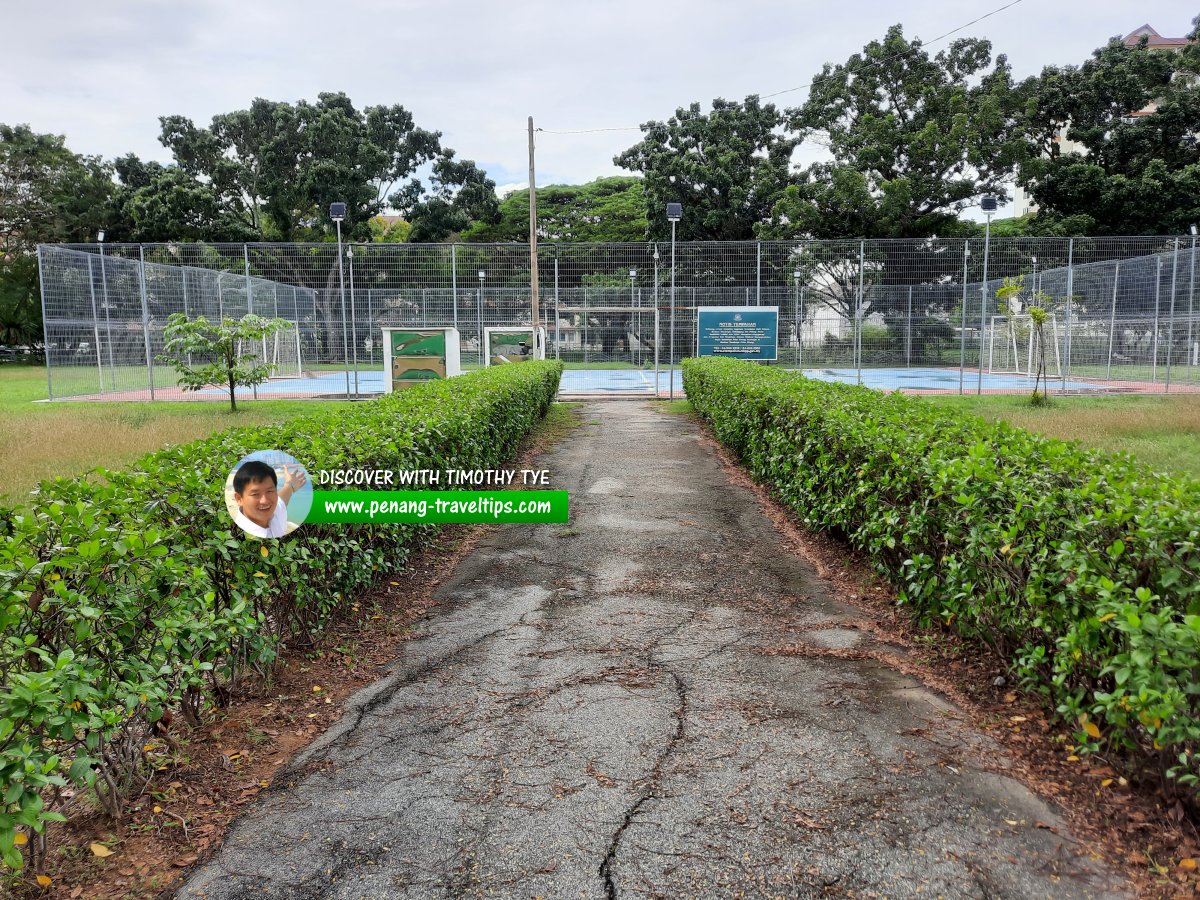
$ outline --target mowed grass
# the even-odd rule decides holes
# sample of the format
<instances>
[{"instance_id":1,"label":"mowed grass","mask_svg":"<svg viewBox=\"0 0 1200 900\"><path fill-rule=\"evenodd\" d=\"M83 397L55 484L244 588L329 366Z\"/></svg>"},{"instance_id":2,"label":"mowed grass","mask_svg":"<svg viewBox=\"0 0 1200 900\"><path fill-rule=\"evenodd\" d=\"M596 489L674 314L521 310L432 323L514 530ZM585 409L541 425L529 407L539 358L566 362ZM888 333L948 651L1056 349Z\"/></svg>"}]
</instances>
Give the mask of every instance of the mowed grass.
<instances>
[{"instance_id":1,"label":"mowed grass","mask_svg":"<svg viewBox=\"0 0 1200 900\"><path fill-rule=\"evenodd\" d=\"M1130 454L1155 471L1200 477L1200 395L1081 397L1053 397L1050 407L1032 408L1025 396L953 396L924 397L931 402L973 413L992 421L1003 420L1015 426L1056 438L1077 441L1087 446Z\"/></svg>"},{"instance_id":2,"label":"mowed grass","mask_svg":"<svg viewBox=\"0 0 1200 900\"><path fill-rule=\"evenodd\" d=\"M126 466L147 453L169 445L181 444L230 427L278 422L299 415L346 405L345 401L282 400L240 401L237 414L230 413L227 400L192 402L76 402L35 403L47 397L46 369L22 365L0 365L0 460L0 506L25 507L29 501L29 493L40 481L60 475L71 477L99 466L115 468Z\"/></svg>"}]
</instances>

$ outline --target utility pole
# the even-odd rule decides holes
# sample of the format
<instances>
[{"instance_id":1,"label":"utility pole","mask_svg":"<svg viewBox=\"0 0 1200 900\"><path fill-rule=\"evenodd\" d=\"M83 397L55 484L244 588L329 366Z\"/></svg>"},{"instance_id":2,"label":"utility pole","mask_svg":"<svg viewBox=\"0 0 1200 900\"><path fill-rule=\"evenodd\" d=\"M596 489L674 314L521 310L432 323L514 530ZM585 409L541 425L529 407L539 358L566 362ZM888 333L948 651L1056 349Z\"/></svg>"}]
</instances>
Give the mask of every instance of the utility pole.
<instances>
[{"instance_id":1,"label":"utility pole","mask_svg":"<svg viewBox=\"0 0 1200 900\"><path fill-rule=\"evenodd\" d=\"M534 134L533 119L531 115L528 120L529 184L530 212L529 236L531 277L531 323L533 331L534 350L536 356L538 344L537 330L540 322L538 275L536 191Z\"/></svg>"}]
</instances>

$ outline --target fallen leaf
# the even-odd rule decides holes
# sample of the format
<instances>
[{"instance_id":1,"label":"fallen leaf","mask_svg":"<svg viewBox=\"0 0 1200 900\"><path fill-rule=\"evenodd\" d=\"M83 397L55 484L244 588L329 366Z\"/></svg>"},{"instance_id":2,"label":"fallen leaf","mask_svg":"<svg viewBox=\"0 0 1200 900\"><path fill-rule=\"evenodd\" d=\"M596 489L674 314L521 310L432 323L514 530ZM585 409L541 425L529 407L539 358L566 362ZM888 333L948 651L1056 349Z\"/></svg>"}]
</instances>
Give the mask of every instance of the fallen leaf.
<instances>
[{"instance_id":1,"label":"fallen leaf","mask_svg":"<svg viewBox=\"0 0 1200 900\"><path fill-rule=\"evenodd\" d=\"M36 875L36 880L39 885L43 887L49 887L53 883L53 879L49 876L42 874Z\"/></svg>"},{"instance_id":2,"label":"fallen leaf","mask_svg":"<svg viewBox=\"0 0 1200 900\"><path fill-rule=\"evenodd\" d=\"M260 548L261 555L265 558L269 556L269 551L265 545Z\"/></svg>"},{"instance_id":3,"label":"fallen leaf","mask_svg":"<svg viewBox=\"0 0 1200 900\"><path fill-rule=\"evenodd\" d=\"M23 833L19 832L14 835L13 842L15 846L25 846L28 842L28 836Z\"/></svg>"},{"instance_id":4,"label":"fallen leaf","mask_svg":"<svg viewBox=\"0 0 1200 900\"><path fill-rule=\"evenodd\" d=\"M176 858L172 861L172 865L180 868L184 868L196 862L198 858L197 854L191 853Z\"/></svg>"},{"instance_id":5,"label":"fallen leaf","mask_svg":"<svg viewBox=\"0 0 1200 900\"><path fill-rule=\"evenodd\" d=\"M1078 762L1081 758L1076 755L1071 755L1067 757L1067 761L1074 762Z\"/></svg>"},{"instance_id":6,"label":"fallen leaf","mask_svg":"<svg viewBox=\"0 0 1200 900\"><path fill-rule=\"evenodd\" d=\"M1101 781L1101 787L1108 787L1112 784L1114 779L1110 778L1106 778Z\"/></svg>"},{"instance_id":7,"label":"fallen leaf","mask_svg":"<svg viewBox=\"0 0 1200 900\"><path fill-rule=\"evenodd\" d=\"M314 693L318 693L322 691L322 687L319 685L313 685L312 690Z\"/></svg>"},{"instance_id":8,"label":"fallen leaf","mask_svg":"<svg viewBox=\"0 0 1200 900\"><path fill-rule=\"evenodd\" d=\"M1184 858L1179 861L1179 868L1187 870L1195 870L1197 867L1197 862L1195 858L1189 857L1188 858Z\"/></svg>"},{"instance_id":9,"label":"fallen leaf","mask_svg":"<svg viewBox=\"0 0 1200 900\"><path fill-rule=\"evenodd\" d=\"M1027 721L1027 717L1018 715L1010 717L1010 721L1014 722L1018 722L1018 723Z\"/></svg>"},{"instance_id":10,"label":"fallen leaf","mask_svg":"<svg viewBox=\"0 0 1200 900\"><path fill-rule=\"evenodd\" d=\"M1009 819L1005 819L1006 824L1011 826L1015 826L1019 824L1017 820Z\"/></svg>"},{"instance_id":11,"label":"fallen leaf","mask_svg":"<svg viewBox=\"0 0 1200 900\"><path fill-rule=\"evenodd\" d=\"M1083 724L1084 731L1091 737L1098 740L1101 736L1100 729L1092 721L1088 721Z\"/></svg>"},{"instance_id":12,"label":"fallen leaf","mask_svg":"<svg viewBox=\"0 0 1200 900\"><path fill-rule=\"evenodd\" d=\"M1018 696L1013 692L1009 692L1004 695L1004 702L1010 704L1015 702Z\"/></svg>"},{"instance_id":13,"label":"fallen leaf","mask_svg":"<svg viewBox=\"0 0 1200 900\"><path fill-rule=\"evenodd\" d=\"M92 842L90 845L90 850L95 857L104 858L113 855L113 851L100 842Z\"/></svg>"},{"instance_id":14,"label":"fallen leaf","mask_svg":"<svg viewBox=\"0 0 1200 900\"><path fill-rule=\"evenodd\" d=\"M83 892L82 886L78 886L70 892L69 896L71 900L75 900L81 896Z\"/></svg>"}]
</instances>

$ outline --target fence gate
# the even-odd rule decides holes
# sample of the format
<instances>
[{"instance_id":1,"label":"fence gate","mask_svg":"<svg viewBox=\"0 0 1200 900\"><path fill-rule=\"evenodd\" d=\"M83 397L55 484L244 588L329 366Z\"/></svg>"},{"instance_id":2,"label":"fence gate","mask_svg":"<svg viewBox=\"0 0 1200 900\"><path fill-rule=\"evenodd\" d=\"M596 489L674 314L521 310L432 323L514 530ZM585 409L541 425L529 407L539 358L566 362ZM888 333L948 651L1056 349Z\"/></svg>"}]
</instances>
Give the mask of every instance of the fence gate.
<instances>
[{"instance_id":1,"label":"fence gate","mask_svg":"<svg viewBox=\"0 0 1200 900\"><path fill-rule=\"evenodd\" d=\"M651 307L611 306L589 306L558 307L557 319L548 336L547 357L563 361L565 368L560 386L560 396L654 396L660 388L666 390L665 373L660 372L659 310Z\"/></svg>"}]
</instances>

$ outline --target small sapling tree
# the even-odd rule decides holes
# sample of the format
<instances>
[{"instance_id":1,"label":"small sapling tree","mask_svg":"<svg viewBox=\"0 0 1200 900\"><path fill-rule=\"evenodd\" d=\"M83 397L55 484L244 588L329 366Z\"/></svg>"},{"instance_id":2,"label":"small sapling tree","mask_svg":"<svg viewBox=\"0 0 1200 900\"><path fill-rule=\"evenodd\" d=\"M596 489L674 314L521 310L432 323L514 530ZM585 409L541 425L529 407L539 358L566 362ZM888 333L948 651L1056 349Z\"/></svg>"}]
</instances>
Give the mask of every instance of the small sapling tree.
<instances>
[{"instance_id":1,"label":"small sapling tree","mask_svg":"<svg viewBox=\"0 0 1200 900\"><path fill-rule=\"evenodd\" d=\"M236 412L236 387L253 387L267 380L273 372L274 366L256 358L241 356L240 349L243 343L259 343L288 324L286 320L247 315L239 319L224 318L217 324L202 316L191 318L181 312L170 316L164 329L164 353L156 358L176 368L179 384L186 390L199 390L209 386L227 386L232 411ZM196 358L204 360L202 364L195 363Z\"/></svg>"},{"instance_id":2,"label":"small sapling tree","mask_svg":"<svg viewBox=\"0 0 1200 900\"><path fill-rule=\"evenodd\" d=\"M1049 404L1048 383L1045 379L1045 351L1044 326L1049 317L1049 307L1053 299L1043 292L1037 291L1032 294L1024 310L1030 317L1033 339L1037 352L1037 370L1034 387L1030 400L1031 406L1044 406ZM1021 311L1018 299L1024 289L1024 275L1014 278L1006 277L1001 288L996 291L997 300L1008 305L1010 315L1014 316Z\"/></svg>"}]
</instances>

